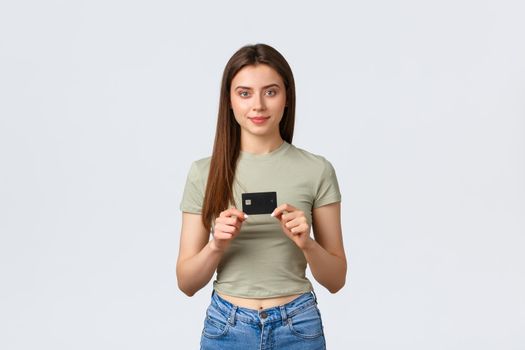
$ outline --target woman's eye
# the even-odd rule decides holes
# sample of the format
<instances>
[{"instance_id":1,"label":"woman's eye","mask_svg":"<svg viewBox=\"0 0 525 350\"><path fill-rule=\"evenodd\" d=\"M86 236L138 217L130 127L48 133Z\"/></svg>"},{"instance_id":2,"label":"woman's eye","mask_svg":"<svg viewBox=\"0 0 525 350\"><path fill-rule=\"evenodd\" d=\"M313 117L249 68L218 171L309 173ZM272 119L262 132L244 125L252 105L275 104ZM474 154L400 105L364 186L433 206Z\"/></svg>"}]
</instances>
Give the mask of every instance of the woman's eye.
<instances>
[{"instance_id":1,"label":"woman's eye","mask_svg":"<svg viewBox=\"0 0 525 350\"><path fill-rule=\"evenodd\" d=\"M249 96L249 92L247 91L241 91L240 93L239 91L239 96L243 97L247 97ZM269 96L274 96L276 93L276 91L272 90L268 90L267 92Z\"/></svg>"}]
</instances>

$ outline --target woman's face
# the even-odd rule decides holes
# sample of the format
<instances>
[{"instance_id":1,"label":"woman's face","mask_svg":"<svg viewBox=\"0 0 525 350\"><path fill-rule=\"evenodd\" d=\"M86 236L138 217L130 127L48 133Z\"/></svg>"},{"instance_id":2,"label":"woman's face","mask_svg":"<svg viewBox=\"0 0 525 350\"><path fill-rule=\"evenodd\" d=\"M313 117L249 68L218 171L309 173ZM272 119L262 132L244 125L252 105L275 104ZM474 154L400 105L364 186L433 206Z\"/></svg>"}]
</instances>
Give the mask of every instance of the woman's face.
<instances>
[{"instance_id":1,"label":"woman's face","mask_svg":"<svg viewBox=\"0 0 525 350\"><path fill-rule=\"evenodd\" d=\"M241 133L247 133L259 136L272 136L279 135L279 124L283 116L284 110L286 103L286 90L281 76L272 68L266 64L244 66L234 77L232 81L230 90L231 104L235 118L241 128Z\"/></svg>"}]
</instances>

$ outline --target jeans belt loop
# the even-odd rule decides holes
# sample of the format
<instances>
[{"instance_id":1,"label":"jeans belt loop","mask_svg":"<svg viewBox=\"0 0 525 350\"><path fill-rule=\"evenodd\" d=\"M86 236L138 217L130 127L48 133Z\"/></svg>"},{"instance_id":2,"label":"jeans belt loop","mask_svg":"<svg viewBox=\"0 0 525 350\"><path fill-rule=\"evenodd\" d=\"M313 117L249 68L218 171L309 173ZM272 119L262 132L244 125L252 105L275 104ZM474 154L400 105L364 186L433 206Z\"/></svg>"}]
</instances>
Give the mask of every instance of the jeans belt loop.
<instances>
[{"instance_id":1,"label":"jeans belt loop","mask_svg":"<svg viewBox=\"0 0 525 350\"><path fill-rule=\"evenodd\" d=\"M317 297L313 289L311 292L314 298L315 303L318 304Z\"/></svg>"},{"instance_id":2,"label":"jeans belt loop","mask_svg":"<svg viewBox=\"0 0 525 350\"><path fill-rule=\"evenodd\" d=\"M286 307L283 305L279 306L282 320L282 325L285 327L288 321L288 316L286 311Z\"/></svg>"},{"instance_id":3,"label":"jeans belt loop","mask_svg":"<svg viewBox=\"0 0 525 350\"><path fill-rule=\"evenodd\" d=\"M238 307L236 305L232 305L234 306L231 308L230 314L228 318L228 321L231 326L234 326L235 324L235 318L236 312Z\"/></svg>"}]
</instances>

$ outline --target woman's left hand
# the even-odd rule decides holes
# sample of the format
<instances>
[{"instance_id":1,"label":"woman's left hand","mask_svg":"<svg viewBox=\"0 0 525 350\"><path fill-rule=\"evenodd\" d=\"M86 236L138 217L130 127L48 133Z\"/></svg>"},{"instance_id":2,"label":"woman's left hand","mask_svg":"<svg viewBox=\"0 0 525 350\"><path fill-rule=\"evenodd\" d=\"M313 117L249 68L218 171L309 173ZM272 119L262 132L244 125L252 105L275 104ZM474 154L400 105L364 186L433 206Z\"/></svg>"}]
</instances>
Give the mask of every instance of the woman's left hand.
<instances>
[{"instance_id":1,"label":"woman's left hand","mask_svg":"<svg viewBox=\"0 0 525 350\"><path fill-rule=\"evenodd\" d=\"M280 221L283 231L300 249L304 250L312 240L310 236L310 226L306 217L305 216L303 211L299 210L291 205L285 203L276 208L271 215L275 217Z\"/></svg>"}]
</instances>

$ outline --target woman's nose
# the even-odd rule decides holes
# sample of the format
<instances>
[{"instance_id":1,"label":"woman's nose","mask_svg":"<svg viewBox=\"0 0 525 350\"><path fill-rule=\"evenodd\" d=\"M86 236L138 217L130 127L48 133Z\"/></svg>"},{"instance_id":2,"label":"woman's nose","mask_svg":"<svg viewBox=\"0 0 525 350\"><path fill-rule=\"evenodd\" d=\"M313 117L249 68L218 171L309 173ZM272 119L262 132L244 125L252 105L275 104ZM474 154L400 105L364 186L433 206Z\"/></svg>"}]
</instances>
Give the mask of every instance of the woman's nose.
<instances>
[{"instance_id":1,"label":"woman's nose","mask_svg":"<svg viewBox=\"0 0 525 350\"><path fill-rule=\"evenodd\" d=\"M254 98L254 102L253 109L256 110L260 110L265 108L264 101L264 100L261 96L256 94Z\"/></svg>"}]
</instances>

